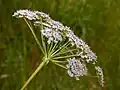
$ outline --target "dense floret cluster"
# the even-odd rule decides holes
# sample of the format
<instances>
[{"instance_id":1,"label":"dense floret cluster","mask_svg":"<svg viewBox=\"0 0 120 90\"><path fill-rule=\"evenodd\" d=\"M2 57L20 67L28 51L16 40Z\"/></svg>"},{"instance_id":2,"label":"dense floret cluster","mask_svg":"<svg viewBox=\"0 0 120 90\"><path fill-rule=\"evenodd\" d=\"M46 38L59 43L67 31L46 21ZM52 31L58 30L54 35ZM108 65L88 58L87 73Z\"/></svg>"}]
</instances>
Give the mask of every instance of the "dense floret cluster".
<instances>
[{"instance_id":1,"label":"dense floret cluster","mask_svg":"<svg viewBox=\"0 0 120 90\"><path fill-rule=\"evenodd\" d=\"M74 77L78 80L80 79L78 77L82 76L87 75L87 69L85 64L80 62L80 60L78 60L74 57L69 59L68 60L68 64L67 65L68 71L67 71L70 77Z\"/></svg>"}]
</instances>

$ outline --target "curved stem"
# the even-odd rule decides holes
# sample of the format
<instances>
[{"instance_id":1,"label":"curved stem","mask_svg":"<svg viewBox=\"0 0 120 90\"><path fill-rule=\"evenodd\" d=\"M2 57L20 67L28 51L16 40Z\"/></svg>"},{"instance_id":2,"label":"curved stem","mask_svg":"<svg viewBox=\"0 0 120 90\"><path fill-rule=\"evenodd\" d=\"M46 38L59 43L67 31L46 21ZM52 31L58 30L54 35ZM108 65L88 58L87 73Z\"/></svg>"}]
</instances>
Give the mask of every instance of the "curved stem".
<instances>
[{"instance_id":1,"label":"curved stem","mask_svg":"<svg viewBox=\"0 0 120 90\"><path fill-rule=\"evenodd\" d=\"M37 68L34 72L29 78L20 90L24 90L26 87L30 82L36 75L46 63L47 61L48 60L44 60Z\"/></svg>"}]
</instances>

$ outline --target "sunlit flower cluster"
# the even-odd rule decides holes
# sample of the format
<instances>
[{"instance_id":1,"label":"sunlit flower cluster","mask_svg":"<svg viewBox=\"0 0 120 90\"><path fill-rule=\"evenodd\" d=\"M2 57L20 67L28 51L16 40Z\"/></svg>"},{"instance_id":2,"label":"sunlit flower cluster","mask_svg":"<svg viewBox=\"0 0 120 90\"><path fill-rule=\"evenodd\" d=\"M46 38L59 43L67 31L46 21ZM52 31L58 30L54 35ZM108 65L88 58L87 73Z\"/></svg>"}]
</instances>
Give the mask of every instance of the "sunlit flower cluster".
<instances>
[{"instance_id":1,"label":"sunlit flower cluster","mask_svg":"<svg viewBox=\"0 0 120 90\"><path fill-rule=\"evenodd\" d=\"M15 12L13 16L15 16L17 18L25 18L31 21L33 21L34 25L35 26L39 26L43 25L42 26L40 33L44 36L45 40L47 40L48 45L49 45L53 42L55 43L64 41L68 41L70 43L70 47L72 47L78 50L75 52L73 52L70 54L75 56L71 57L70 57L66 59L68 62L66 66L67 66L67 72L70 77L74 77L78 80L80 76L87 75L88 70L86 66L87 62L88 63L96 64L97 62L97 58L96 54L92 52L90 48L83 40L76 36L72 30L68 27L63 25L63 24L58 21L53 20L50 16L42 12L37 11L23 10L17 10L19 11ZM104 82L104 78L102 69L101 68L96 66L95 68L97 72L97 73L100 77L101 78L100 83L103 87ZM68 49L70 48L68 47L67 47Z\"/></svg>"}]
</instances>

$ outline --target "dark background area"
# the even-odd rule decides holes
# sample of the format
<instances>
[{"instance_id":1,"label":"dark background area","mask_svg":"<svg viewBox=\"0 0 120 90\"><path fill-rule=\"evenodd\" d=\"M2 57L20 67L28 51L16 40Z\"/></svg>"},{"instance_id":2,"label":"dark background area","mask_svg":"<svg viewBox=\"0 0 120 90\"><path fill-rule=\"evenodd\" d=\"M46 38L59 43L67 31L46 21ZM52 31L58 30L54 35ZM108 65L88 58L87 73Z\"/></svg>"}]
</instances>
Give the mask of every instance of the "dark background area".
<instances>
[{"instance_id":1,"label":"dark background area","mask_svg":"<svg viewBox=\"0 0 120 90\"><path fill-rule=\"evenodd\" d=\"M78 36L85 40L94 52L97 54L99 63L104 71L105 85L102 89L98 83L96 78L88 77L81 77L79 81L76 81L75 79L68 77L67 73L62 69L52 64L50 64L42 69L39 74L35 77L29 85L28 85L26 90L119 90L120 88L120 32L120 0L0 0L0 90L19 90L20 88L37 67L41 60L40 59L41 55L38 47L35 42L24 21L16 19L11 15L17 10L22 9L26 9L42 11L49 14L53 19L61 22L65 25L70 26L71 28L76 34ZM40 31L35 31L38 32Z\"/></svg>"}]
</instances>

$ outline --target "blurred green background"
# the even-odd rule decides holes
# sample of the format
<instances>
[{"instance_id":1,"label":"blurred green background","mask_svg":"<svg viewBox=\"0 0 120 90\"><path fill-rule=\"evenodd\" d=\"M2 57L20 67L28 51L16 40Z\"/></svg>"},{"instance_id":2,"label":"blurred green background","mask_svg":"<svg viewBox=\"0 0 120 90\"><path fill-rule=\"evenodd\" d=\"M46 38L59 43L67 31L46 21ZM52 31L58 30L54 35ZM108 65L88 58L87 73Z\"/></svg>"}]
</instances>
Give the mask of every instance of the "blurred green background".
<instances>
[{"instance_id":1,"label":"blurred green background","mask_svg":"<svg viewBox=\"0 0 120 90\"><path fill-rule=\"evenodd\" d=\"M70 26L73 31L80 37L87 42L93 51L97 54L99 62L104 71L105 77L105 87L102 89L98 83L96 78L88 77L81 77L79 81L76 81L75 79L68 77L67 73L63 69L56 66L52 64L50 64L42 69L27 87L26 90L119 90L120 88L120 0L0 0L0 90L19 90L22 85L23 85L28 78L33 72L41 61L41 54L38 47L35 42L27 26L23 20L19 20L12 17L12 15L16 10L21 9L39 10L49 14L53 19L61 22L65 25ZM37 30L36 33L40 33Z\"/></svg>"}]
</instances>

